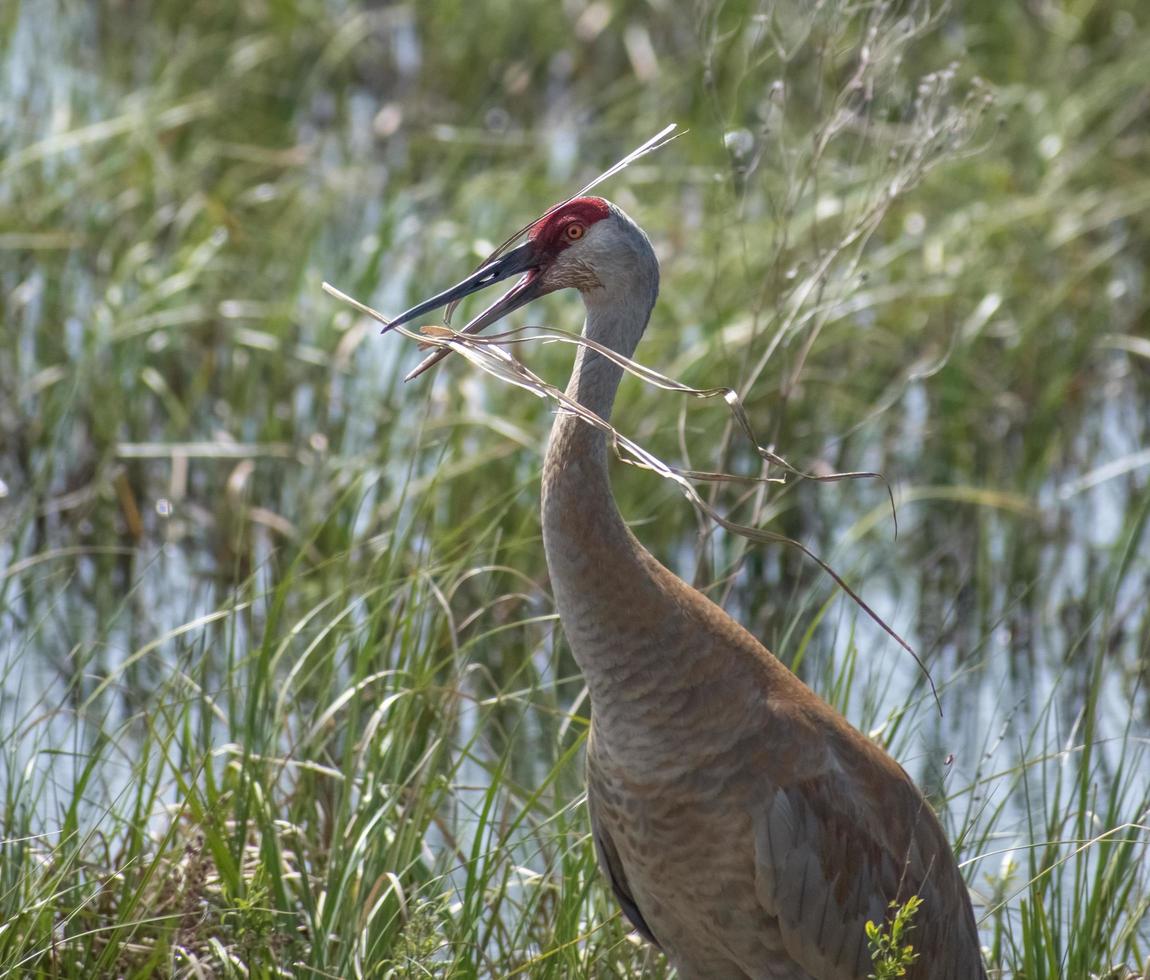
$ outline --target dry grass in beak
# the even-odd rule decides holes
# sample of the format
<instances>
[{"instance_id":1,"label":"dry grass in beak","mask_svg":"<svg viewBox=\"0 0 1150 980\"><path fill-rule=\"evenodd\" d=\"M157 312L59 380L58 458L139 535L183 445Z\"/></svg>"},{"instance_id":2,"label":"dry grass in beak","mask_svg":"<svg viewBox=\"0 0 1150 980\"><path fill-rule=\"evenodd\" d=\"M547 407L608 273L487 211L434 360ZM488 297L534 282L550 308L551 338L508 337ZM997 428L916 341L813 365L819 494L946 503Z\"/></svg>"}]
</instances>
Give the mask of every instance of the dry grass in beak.
<instances>
[{"instance_id":1,"label":"dry grass in beak","mask_svg":"<svg viewBox=\"0 0 1150 980\"><path fill-rule=\"evenodd\" d=\"M723 472L685 470L665 462L556 387L549 384L508 353L502 345L541 341L555 341L591 348L646 384L702 399L721 397L740 429L766 464L776 466L798 479L827 482L855 479L879 479L885 484L894 516L895 502L891 488L883 476L877 472L859 471L815 475L802 472L758 441L742 400L732 387L700 389L668 377L583 336L552 328L524 327L485 337L437 325L426 325L417 333L402 326L393 328L423 349L438 348L457 352L485 373L551 401L605 433L620 461L648 470L677 485L690 502L713 523L752 542L767 544L782 544L795 548L818 565L861 610L913 657L928 682L941 716L941 707L933 679L918 654L844 579L828 562L799 541L785 535L731 520L702 498L693 483L786 483L786 476L747 477ZM389 318L325 282L322 289L369 317L388 326Z\"/></svg>"}]
</instances>

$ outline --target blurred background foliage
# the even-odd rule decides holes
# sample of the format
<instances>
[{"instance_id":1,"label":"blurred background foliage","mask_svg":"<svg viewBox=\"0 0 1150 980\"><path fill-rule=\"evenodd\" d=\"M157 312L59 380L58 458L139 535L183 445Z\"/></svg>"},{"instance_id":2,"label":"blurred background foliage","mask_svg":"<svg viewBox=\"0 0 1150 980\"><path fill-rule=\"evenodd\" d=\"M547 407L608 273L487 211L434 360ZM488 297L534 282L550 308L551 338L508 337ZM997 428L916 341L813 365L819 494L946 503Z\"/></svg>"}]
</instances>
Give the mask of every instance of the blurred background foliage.
<instances>
[{"instance_id":1,"label":"blurred background foliage","mask_svg":"<svg viewBox=\"0 0 1150 980\"><path fill-rule=\"evenodd\" d=\"M616 470L620 507L655 554L720 600L819 691L890 748L934 795L965 859L997 976L1081 977L1142 968L1150 952L1146 848L1150 643L1150 348L1146 272L1150 258L1150 10L1139 0L1031 0L1027 3L674 0L179 0L10 0L0 8L0 780L0 969L11 975L663 976L660 958L632 942L596 876L581 809L579 751L588 707L553 617L537 521L537 482L548 417L541 403L452 361L409 387L399 382L417 355L320 292L323 279L390 314L460 278L502 239L673 120L689 132L601 187L650 232L663 265L664 290L638 359L693 386L737 386L760 438L805 471L882 470L898 500L899 537L878 481L707 489L724 513L799 538L829 559L924 656L943 692L940 721L912 664L802 555L716 532L655 475ZM615 423L674 464L756 475L761 463L721 408L625 381ZM516 321L575 329L579 304L555 295ZM560 384L572 357L567 345L528 345L518 354Z\"/></svg>"}]
</instances>

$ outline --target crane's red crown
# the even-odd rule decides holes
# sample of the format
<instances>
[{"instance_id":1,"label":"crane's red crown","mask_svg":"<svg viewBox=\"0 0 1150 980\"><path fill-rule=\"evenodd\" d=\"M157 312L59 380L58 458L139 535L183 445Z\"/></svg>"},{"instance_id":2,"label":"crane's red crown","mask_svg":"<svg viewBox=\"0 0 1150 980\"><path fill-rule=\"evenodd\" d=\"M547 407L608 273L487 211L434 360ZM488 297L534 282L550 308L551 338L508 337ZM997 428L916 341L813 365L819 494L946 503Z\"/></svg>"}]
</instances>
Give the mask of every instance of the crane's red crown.
<instances>
[{"instance_id":1,"label":"crane's red crown","mask_svg":"<svg viewBox=\"0 0 1150 980\"><path fill-rule=\"evenodd\" d=\"M531 227L528 234L531 241L543 251L555 255L583 237L593 224L608 217L611 212L606 200L596 197L582 197L571 200L553 213L542 218Z\"/></svg>"}]
</instances>

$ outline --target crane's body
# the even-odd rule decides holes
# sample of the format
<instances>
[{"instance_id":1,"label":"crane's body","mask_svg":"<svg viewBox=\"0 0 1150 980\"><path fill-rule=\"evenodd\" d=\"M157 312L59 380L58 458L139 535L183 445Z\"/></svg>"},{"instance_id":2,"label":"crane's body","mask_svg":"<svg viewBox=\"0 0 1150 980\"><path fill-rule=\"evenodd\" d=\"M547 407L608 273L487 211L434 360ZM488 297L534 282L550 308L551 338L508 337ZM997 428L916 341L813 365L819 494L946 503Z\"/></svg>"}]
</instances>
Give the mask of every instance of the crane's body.
<instances>
[{"instance_id":1,"label":"crane's body","mask_svg":"<svg viewBox=\"0 0 1150 980\"><path fill-rule=\"evenodd\" d=\"M560 411L552 431L543 474L543 530L547 562L563 629L588 686L592 710L587 752L588 802L598 860L626 914L641 935L660 946L684 980L863 980L873 970L864 927L916 894L922 900L910 938L919 957L906 975L913 980L980 980L985 977L970 899L942 828L929 805L899 765L811 691L717 605L662 566L635 538L615 507L609 484L605 435L576 415ZM449 291L400 316L397 324L516 272L527 273L511 291L468 326L478 329L545 292L568 286L580 289L587 309L585 336L630 357L646 326L658 289L658 263L644 234L622 211L598 198L580 198L549 214L532 228L527 243ZM590 348L580 347L566 394L604 419L609 418L622 369Z\"/></svg>"}]
</instances>

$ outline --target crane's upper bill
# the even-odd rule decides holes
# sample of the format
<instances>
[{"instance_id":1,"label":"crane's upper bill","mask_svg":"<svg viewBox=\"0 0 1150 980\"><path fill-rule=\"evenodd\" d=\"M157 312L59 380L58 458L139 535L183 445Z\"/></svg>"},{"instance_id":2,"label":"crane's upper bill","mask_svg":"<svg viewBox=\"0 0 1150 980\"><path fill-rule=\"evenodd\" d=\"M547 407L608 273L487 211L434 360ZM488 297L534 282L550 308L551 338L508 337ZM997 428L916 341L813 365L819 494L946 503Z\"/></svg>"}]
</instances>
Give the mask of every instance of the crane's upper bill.
<instances>
[{"instance_id":1,"label":"crane's upper bill","mask_svg":"<svg viewBox=\"0 0 1150 980\"><path fill-rule=\"evenodd\" d=\"M468 332L478 332L514 310L532 301L544 292L539 288L540 276L540 257L533 241L528 241L484 266L459 283L405 311L389 323L385 330L405 324L422 315L462 299L489 286L518 274L524 273L515 285L464 328Z\"/></svg>"}]
</instances>

